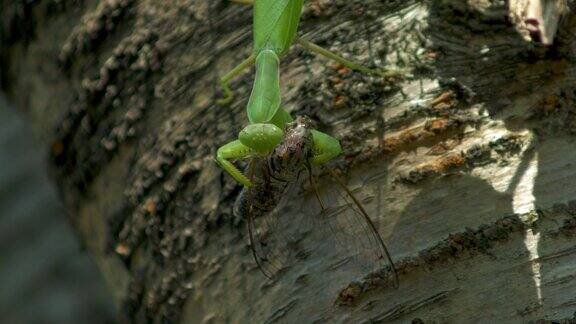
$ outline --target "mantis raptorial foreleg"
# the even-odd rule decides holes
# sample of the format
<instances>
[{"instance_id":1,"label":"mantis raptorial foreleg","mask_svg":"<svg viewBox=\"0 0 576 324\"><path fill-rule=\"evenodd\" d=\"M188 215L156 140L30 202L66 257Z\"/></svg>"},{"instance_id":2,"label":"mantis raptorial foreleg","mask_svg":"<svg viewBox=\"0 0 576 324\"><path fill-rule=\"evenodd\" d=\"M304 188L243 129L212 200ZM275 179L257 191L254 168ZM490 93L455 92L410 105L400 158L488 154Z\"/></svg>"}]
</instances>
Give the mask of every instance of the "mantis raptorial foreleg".
<instances>
[{"instance_id":1,"label":"mantis raptorial foreleg","mask_svg":"<svg viewBox=\"0 0 576 324\"><path fill-rule=\"evenodd\" d=\"M231 142L220 147L217 152L216 160L221 167L227 172L237 181L245 186L251 186L252 184L250 180L228 160L231 159L242 159L247 157L251 154L252 150L248 147L242 144L239 139Z\"/></svg>"},{"instance_id":2,"label":"mantis raptorial foreleg","mask_svg":"<svg viewBox=\"0 0 576 324\"><path fill-rule=\"evenodd\" d=\"M339 141L333 137L322 132L315 130L311 131L314 144L313 156L309 161L314 165L324 164L340 154L342 150Z\"/></svg>"},{"instance_id":3,"label":"mantis raptorial foreleg","mask_svg":"<svg viewBox=\"0 0 576 324\"><path fill-rule=\"evenodd\" d=\"M242 144L240 140L236 140L224 145L218 149L216 160L221 167L227 172L237 181L247 187L252 185L251 181L228 160L233 159L244 159L254 152L251 148ZM309 161L314 165L318 165L326 163L341 153L341 147L338 140L331 136L319 131L311 130L314 146L313 155ZM257 136L258 134L262 135L262 130L258 130L254 132L246 128L243 132L250 132L249 137ZM258 126L271 126L264 124L251 124L251 128Z\"/></svg>"},{"instance_id":4,"label":"mantis raptorial foreleg","mask_svg":"<svg viewBox=\"0 0 576 324\"><path fill-rule=\"evenodd\" d=\"M255 154L260 154L265 155L272 151L280 142L284 138L284 133L282 129L274 124L270 123L256 123L248 125L242 129L238 137L239 139L226 144L220 147L217 152L216 159L220 166L234 178L243 185L248 187L252 185L251 181L228 160L233 159L243 159ZM281 108L278 113L277 121L284 123L280 126L284 127L285 114L288 114Z\"/></svg>"},{"instance_id":5,"label":"mantis raptorial foreleg","mask_svg":"<svg viewBox=\"0 0 576 324\"><path fill-rule=\"evenodd\" d=\"M218 99L217 103L221 105L227 105L231 103L234 97L234 92L230 88L229 84L232 79L238 75L244 70L254 64L256 56L255 54L251 54L248 58L243 61L234 68L220 79L220 86L224 95L222 99Z\"/></svg>"}]
</instances>

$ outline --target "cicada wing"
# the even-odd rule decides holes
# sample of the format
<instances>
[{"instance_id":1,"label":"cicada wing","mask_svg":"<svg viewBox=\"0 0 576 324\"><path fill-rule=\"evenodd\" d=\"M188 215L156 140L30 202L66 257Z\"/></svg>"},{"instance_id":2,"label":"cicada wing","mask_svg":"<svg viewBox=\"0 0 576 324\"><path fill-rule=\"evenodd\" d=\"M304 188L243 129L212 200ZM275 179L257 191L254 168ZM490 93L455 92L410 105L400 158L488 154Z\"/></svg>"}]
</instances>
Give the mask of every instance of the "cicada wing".
<instances>
[{"instance_id":1,"label":"cicada wing","mask_svg":"<svg viewBox=\"0 0 576 324\"><path fill-rule=\"evenodd\" d=\"M398 287L398 276L389 251L371 219L360 202L332 170L328 169L328 174L320 189L312 180L312 185L320 204L320 210L319 215L320 219L330 231L339 249L349 256L367 272L372 273L380 271L388 272L395 287ZM315 179L311 173L311 179Z\"/></svg>"},{"instance_id":2,"label":"cicada wing","mask_svg":"<svg viewBox=\"0 0 576 324\"><path fill-rule=\"evenodd\" d=\"M307 253L302 244L303 233L306 229L307 219L301 209L303 205L296 203L301 187L301 177L299 176L292 181L286 182L284 187L277 194L281 195L275 207L270 211L266 211L267 198L271 200L272 196L266 197L265 191L257 193L254 191L248 192L246 214L250 243L254 259L261 270L268 278L274 277L277 273L291 265L298 259L306 258ZM265 181L273 181L271 178Z\"/></svg>"}]
</instances>

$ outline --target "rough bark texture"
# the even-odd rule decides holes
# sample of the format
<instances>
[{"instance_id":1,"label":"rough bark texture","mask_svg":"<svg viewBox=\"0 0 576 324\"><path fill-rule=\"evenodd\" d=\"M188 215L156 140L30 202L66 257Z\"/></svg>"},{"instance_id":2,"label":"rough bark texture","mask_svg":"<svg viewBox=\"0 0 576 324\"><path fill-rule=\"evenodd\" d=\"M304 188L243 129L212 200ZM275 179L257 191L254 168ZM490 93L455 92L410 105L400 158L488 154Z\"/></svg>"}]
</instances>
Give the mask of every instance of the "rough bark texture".
<instances>
[{"instance_id":1,"label":"rough bark texture","mask_svg":"<svg viewBox=\"0 0 576 324\"><path fill-rule=\"evenodd\" d=\"M109 281L127 319L137 322L305 322L420 322L523 322L542 319L575 320L576 302L576 199L576 145L574 16L566 15L560 21L553 47L539 47L526 40L512 24L505 1L439 1L307 0L300 35L363 63L408 69L404 78L384 80L351 72L295 47L282 61L283 100L290 111L315 117L321 129L340 138L346 153L334 163L347 177L348 184L358 192L392 252L400 273L400 289L391 289L389 278L377 273L352 272L328 246L319 244L315 253L273 280L265 280L252 261L242 220L233 218L230 208L240 188L210 159L218 146L234 138L246 121L244 109L253 77L248 72L234 82L238 97L230 109L216 106L215 80L250 53L250 8L215 0L104 0L3 0L0 14L1 34L0 58L2 86L51 146L51 166L76 228Z\"/></svg>"}]
</instances>

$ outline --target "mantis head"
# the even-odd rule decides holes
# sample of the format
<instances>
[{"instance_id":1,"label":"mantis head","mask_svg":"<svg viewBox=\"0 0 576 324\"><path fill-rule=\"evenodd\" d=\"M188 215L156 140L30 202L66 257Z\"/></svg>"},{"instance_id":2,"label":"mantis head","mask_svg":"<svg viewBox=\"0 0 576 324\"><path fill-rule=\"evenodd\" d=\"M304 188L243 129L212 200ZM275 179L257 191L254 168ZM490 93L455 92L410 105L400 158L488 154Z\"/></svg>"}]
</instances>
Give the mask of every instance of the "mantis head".
<instances>
[{"instance_id":1,"label":"mantis head","mask_svg":"<svg viewBox=\"0 0 576 324\"><path fill-rule=\"evenodd\" d=\"M252 124L245 127L239 134L239 139L242 144L252 149L259 154L264 155L271 153L274 149L282 140L284 136L284 132L278 127L272 124L260 123Z\"/></svg>"}]
</instances>

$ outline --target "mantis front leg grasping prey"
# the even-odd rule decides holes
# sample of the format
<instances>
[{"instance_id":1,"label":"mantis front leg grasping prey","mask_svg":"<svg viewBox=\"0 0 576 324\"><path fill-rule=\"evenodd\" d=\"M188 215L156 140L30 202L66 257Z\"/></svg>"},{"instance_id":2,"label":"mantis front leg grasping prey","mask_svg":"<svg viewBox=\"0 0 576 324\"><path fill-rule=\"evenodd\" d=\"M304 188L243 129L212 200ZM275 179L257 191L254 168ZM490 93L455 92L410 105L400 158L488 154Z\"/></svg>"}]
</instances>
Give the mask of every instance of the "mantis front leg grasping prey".
<instances>
[{"instance_id":1,"label":"mantis front leg grasping prey","mask_svg":"<svg viewBox=\"0 0 576 324\"><path fill-rule=\"evenodd\" d=\"M279 69L279 59L272 50L264 50L256 57L256 76L254 86L248 104L248 116L250 124L241 131L238 139L218 148L216 159L220 166L242 184L249 187L251 183L249 179L228 160L232 159L241 159L256 155L264 156L270 154L283 138L284 134L283 130L286 124L292 121L290 114L280 106ZM312 134L314 145L311 164L319 164L325 163L341 153L341 149L338 140L324 133L314 130Z\"/></svg>"},{"instance_id":2,"label":"mantis front leg grasping prey","mask_svg":"<svg viewBox=\"0 0 576 324\"><path fill-rule=\"evenodd\" d=\"M250 123L240 133L238 139L223 146L218 149L216 159L220 166L239 182L246 186L251 186L250 180L228 160L235 159L241 159L256 155L263 156L270 154L283 138L285 125L293 120L290 114L281 107L281 101L279 79L279 60L289 49L294 42L311 51L336 61L345 66L361 72L383 76L390 76L398 73L373 70L348 60L306 40L296 37L304 0L230 0L242 4L250 4L254 5L253 28L253 35L254 41L252 54L222 78L220 82L224 95L218 102L224 105L230 103L234 97L229 85L230 81L248 67L255 64L256 68L256 74L254 83L247 107L248 118ZM338 140L326 134L313 130L312 134L314 146L313 153L309 161L313 164L321 164L327 162L341 153L341 148Z\"/></svg>"}]
</instances>

